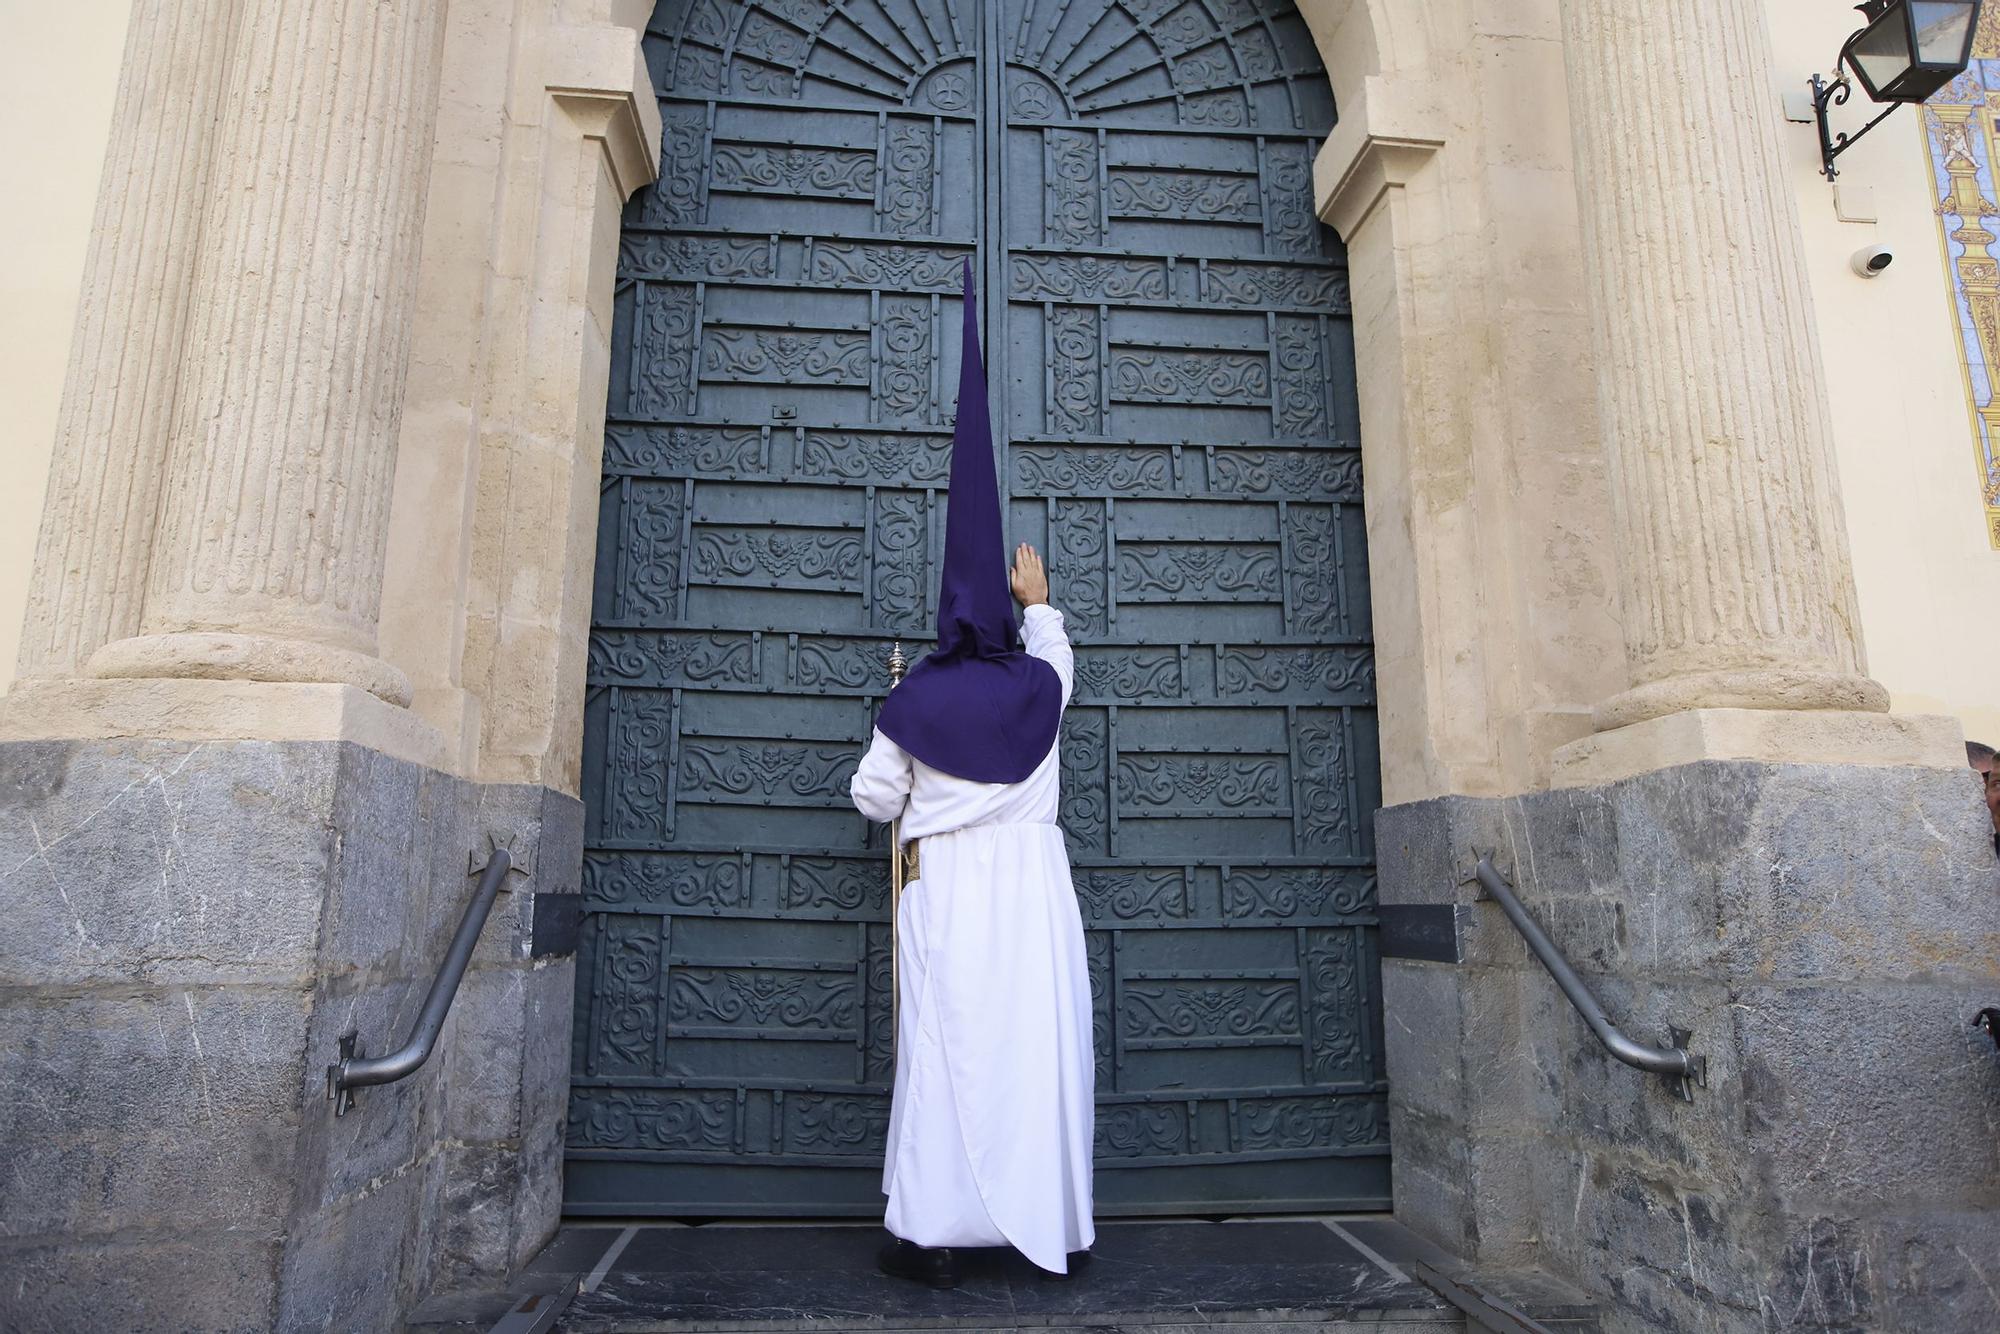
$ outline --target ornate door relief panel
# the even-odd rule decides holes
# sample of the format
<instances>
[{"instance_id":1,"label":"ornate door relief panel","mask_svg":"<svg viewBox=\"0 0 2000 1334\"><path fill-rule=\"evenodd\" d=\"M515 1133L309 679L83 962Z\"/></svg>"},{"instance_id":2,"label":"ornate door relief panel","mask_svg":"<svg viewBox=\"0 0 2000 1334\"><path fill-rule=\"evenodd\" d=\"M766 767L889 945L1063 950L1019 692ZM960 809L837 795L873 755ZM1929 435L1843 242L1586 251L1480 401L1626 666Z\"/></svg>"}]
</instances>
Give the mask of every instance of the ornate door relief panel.
<instances>
[{"instance_id":1,"label":"ornate door relief panel","mask_svg":"<svg viewBox=\"0 0 2000 1334\"><path fill-rule=\"evenodd\" d=\"M1345 273L1337 246L1311 215L1310 162L1333 114L1310 38L1285 4L922 0L667 0L646 41L668 129L664 178L628 210L622 251L587 711L586 797L591 813L570 1130L571 1207L596 1212L817 1213L876 1210L890 1060L886 863L844 792L884 687L889 642L930 628L955 377L958 263L972 255L989 299L987 341L1013 532L1045 547L1079 651L1076 700L1066 725L1064 801L1099 1005L1099 1200L1106 1211L1384 1206L1388 1192L1373 936L1374 694Z\"/></svg>"}]
</instances>

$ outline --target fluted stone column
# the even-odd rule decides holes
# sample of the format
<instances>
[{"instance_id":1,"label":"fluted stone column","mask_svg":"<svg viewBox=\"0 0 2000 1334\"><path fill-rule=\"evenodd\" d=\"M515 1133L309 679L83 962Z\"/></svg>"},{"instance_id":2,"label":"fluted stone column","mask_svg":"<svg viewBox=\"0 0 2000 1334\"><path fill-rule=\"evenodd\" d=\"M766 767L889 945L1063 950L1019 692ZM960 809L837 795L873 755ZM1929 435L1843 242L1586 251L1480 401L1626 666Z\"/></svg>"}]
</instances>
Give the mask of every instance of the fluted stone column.
<instances>
[{"instance_id":1,"label":"fluted stone column","mask_svg":"<svg viewBox=\"0 0 2000 1334\"><path fill-rule=\"evenodd\" d=\"M442 0L293 0L285 5L248 5L233 45L184 354L181 390L139 636L107 645L90 662L92 674L109 677L193 677L353 684L400 705L411 696L407 678L375 655L387 515L438 87Z\"/></svg>"},{"instance_id":2,"label":"fluted stone column","mask_svg":"<svg viewBox=\"0 0 2000 1334\"><path fill-rule=\"evenodd\" d=\"M1690 708L1887 710L1887 693L1867 676L1795 209L1780 150L1780 124L1760 0L1562 0L1578 187L1596 330L1600 414L1613 484L1631 688L1597 708L1597 726L1607 729Z\"/></svg>"},{"instance_id":3,"label":"fluted stone column","mask_svg":"<svg viewBox=\"0 0 2000 1334\"><path fill-rule=\"evenodd\" d=\"M139 0L130 17L111 139L101 177L17 665L22 678L73 675L96 648L138 632L155 515L172 421L181 343L200 243L215 123L241 0Z\"/></svg>"}]
</instances>

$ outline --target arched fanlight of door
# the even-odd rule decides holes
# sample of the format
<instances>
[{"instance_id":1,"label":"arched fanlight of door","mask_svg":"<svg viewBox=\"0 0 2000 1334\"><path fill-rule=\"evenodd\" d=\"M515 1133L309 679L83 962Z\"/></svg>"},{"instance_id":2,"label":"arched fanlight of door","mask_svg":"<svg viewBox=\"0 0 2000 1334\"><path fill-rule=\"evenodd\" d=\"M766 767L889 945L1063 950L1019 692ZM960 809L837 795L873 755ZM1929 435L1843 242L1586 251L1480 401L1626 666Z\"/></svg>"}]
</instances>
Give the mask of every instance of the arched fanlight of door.
<instances>
[{"instance_id":1,"label":"arched fanlight of door","mask_svg":"<svg viewBox=\"0 0 2000 1334\"><path fill-rule=\"evenodd\" d=\"M1830 181L1837 175L1833 160L1903 103L1921 103L1966 69L1982 0L1868 0L1856 7L1868 21L1842 45L1830 82L1816 74L1809 78L1822 155L1822 174ZM1830 135L1827 119L1828 108L1845 104L1853 88L1844 69L1851 70L1872 102L1890 104L1856 133Z\"/></svg>"}]
</instances>

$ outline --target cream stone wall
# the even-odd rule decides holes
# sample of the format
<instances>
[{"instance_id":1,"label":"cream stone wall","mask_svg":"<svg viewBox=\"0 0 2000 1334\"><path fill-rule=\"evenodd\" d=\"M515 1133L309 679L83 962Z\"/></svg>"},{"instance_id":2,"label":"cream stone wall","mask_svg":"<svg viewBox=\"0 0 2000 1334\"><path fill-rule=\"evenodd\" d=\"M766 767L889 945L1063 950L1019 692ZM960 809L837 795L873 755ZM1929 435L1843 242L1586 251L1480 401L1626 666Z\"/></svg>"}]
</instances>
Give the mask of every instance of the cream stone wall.
<instances>
[{"instance_id":1,"label":"cream stone wall","mask_svg":"<svg viewBox=\"0 0 2000 1334\"><path fill-rule=\"evenodd\" d=\"M76 0L58 7L27 0L0 0L0 178L16 205L0 210L0 405L0 597L0 691L13 679L42 504L91 222L108 138L131 0Z\"/></svg>"},{"instance_id":2,"label":"cream stone wall","mask_svg":"<svg viewBox=\"0 0 2000 1334\"><path fill-rule=\"evenodd\" d=\"M1392 805L1446 793L1500 795L1546 786L1554 747L1592 731L1591 708L1625 685L1608 497L1598 430L1557 0L1410 4L1387 0L1305 0L1300 6L1326 62L1340 118L1315 167L1321 215L1348 243L1375 621L1384 803Z\"/></svg>"},{"instance_id":3,"label":"cream stone wall","mask_svg":"<svg viewBox=\"0 0 2000 1334\"><path fill-rule=\"evenodd\" d=\"M1662 671L1623 623L1620 590L1674 594L1672 523L1620 557L1603 448L1592 310L1615 298L1586 281L1586 230L1600 254L1630 259L1647 248L1608 210L1577 210L1578 141L1611 190L1681 191L1654 159L1570 134L1577 88L1609 118L1620 85L1567 67L1559 0L1302 0L1343 112L1317 167L1321 212L1350 243L1380 665L1385 799L1392 804L1449 792L1494 796L1548 785L1555 752L1607 725L1606 702ZM413 687L414 709L350 700L339 708L394 716L403 750L467 775L575 789L590 551L619 202L651 175L658 130L632 32L650 7L644 0L464 0L451 6L381 597L380 654ZM1777 123L1798 210L1869 664L1902 712L1955 714L1972 734L2000 738L2000 713L1985 679L1999 641L2000 554L1986 549L1917 116L1907 111L1842 161L1852 184L1875 186L1880 224L1839 223L1814 168L1810 127ZM44 201L34 223L68 245L61 273L22 244L0 246L0 275L59 285L73 304L118 66L117 22L87 41L81 14L125 11L108 0L49 21L16 0L0 0L0 56L19 68L0 87L14 193ZM36 700L15 699L10 727L40 735L243 732L240 665L199 683L88 681L167 674L89 657L100 633ZM7 546L0 549L0 682L11 673L68 337L64 311L9 336L32 345L0 365L10 405L0 459ZM1829 57L1853 20L1806 0L1769 0L1774 53L1767 106ZM1873 238L1894 243L1902 257L1889 276L1870 283L1848 273L1847 255ZM1672 670L1687 675L1755 656L1735 633ZM1779 584L1838 588L1844 575L1787 566ZM252 731L292 735L313 712L289 705ZM1739 702L1699 690L1666 706ZM1644 453L1644 412L1621 427ZM1813 592L1812 605L1840 615L1839 596ZM95 90L95 115L78 113L78 89ZM1761 494L1787 495L1788 477L1772 476Z\"/></svg>"},{"instance_id":4,"label":"cream stone wall","mask_svg":"<svg viewBox=\"0 0 2000 1334\"><path fill-rule=\"evenodd\" d=\"M1895 712L1955 715L1969 737L2000 745L2000 557L1985 532L1949 282L1942 255L1929 160L1919 110L1904 107L1838 159L1845 211L1873 211L1875 223L1842 222L1832 190L1819 174L1817 139L1812 124L1787 124L1784 136L1816 314L1870 675L1889 689ZM1774 115L1785 92L1803 91L1809 73L1828 73L1840 44L1860 22L1851 9L1817 0L1770 0L1767 15L1774 52ZM1848 267L1855 250L1875 243L1890 246L1897 257L1883 276L1864 280ZM1876 111L1859 91L1849 105L1833 112L1834 129L1853 131Z\"/></svg>"},{"instance_id":5,"label":"cream stone wall","mask_svg":"<svg viewBox=\"0 0 2000 1334\"><path fill-rule=\"evenodd\" d=\"M454 0L409 0L315 30L324 45L359 39L392 62L378 85L270 77L298 11L242 7L242 0L147 0L135 9L118 98L131 134L114 142L114 189L100 200L84 282L96 295L55 428L65 466L50 473L28 603L29 653L0 710L0 734L9 738L346 739L466 776L577 788L583 670L618 223L623 200L654 177L661 125L637 39L647 0ZM380 227L361 245L327 245L348 228L323 209L332 230L273 226L285 191L260 187L293 156L243 151L260 121L276 116L280 134L330 132L316 157ZM258 294L256 285L308 276L376 314L331 333L328 310ZM240 334L239 316L260 306L311 330L265 343ZM320 348L342 374L303 377L271 360L297 342ZM235 266L212 257L254 235L271 239L277 262ZM211 103L214 116L153 114L161 106ZM356 121L400 126L396 134L351 134ZM365 21L408 26L371 42ZM300 448L299 431L318 432L322 448ZM188 212L189 228L155 226Z\"/></svg>"},{"instance_id":6,"label":"cream stone wall","mask_svg":"<svg viewBox=\"0 0 2000 1334\"><path fill-rule=\"evenodd\" d=\"M656 177L661 127L636 35L652 8L648 0L454 0L445 52L444 95L389 540L382 629L384 655L411 673L416 712L443 735L452 769L488 781L533 782L575 793L580 781L584 682L619 221L624 200Z\"/></svg>"}]
</instances>

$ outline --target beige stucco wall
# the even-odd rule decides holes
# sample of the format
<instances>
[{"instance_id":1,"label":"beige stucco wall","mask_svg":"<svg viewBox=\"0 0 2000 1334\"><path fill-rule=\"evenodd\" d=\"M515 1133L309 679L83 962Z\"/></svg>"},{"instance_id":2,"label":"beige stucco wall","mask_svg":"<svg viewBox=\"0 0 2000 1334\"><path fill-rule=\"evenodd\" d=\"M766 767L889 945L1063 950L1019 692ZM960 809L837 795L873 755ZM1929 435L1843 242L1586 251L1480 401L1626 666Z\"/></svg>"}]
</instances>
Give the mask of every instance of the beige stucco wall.
<instances>
[{"instance_id":1,"label":"beige stucco wall","mask_svg":"<svg viewBox=\"0 0 2000 1334\"><path fill-rule=\"evenodd\" d=\"M2000 557L1985 533L1972 434L1920 113L1906 107L1839 158L1840 181L1851 213L1859 192L1872 193L1876 223L1849 223L1837 218L1832 191L1818 173L1817 135L1812 124L1789 124L1787 136L1821 341L1871 675L1889 689L1896 712L1954 714L1971 737L2000 744ZM1817 0L1770 0L1769 21L1782 91L1803 90L1809 73L1827 71L1841 42L1859 23L1852 10ZM1889 245L1897 258L1880 278L1862 279L1848 265L1857 248ZM1856 130L1874 110L1860 94L1834 113L1836 130Z\"/></svg>"},{"instance_id":2,"label":"beige stucco wall","mask_svg":"<svg viewBox=\"0 0 2000 1334\"><path fill-rule=\"evenodd\" d=\"M0 0L0 178L15 206L0 210L0 405L0 597L0 691L13 677L21 624L84 258L106 143L131 0L74 0L56 7L30 0Z\"/></svg>"},{"instance_id":3,"label":"beige stucco wall","mask_svg":"<svg viewBox=\"0 0 2000 1334\"><path fill-rule=\"evenodd\" d=\"M1598 472L1580 292L1568 267L1576 242L1553 0L1518 0L1477 11L1354 0L1304 0L1345 101L1344 128L1381 137L1382 148L1344 150L1391 187L1380 213L1402 221L1358 242L1356 302L1396 325L1395 355L1379 357L1386 433L1371 443L1409 464L1396 505L1373 517L1394 530L1374 551L1379 584L1385 563L1410 565L1414 627L1387 624L1397 601L1378 598L1385 639L1404 644L1402 703L1384 681L1384 725L1403 740L1384 762L1397 801L1448 791L1511 791L1544 783L1550 747L1588 728L1588 707L1618 686L1607 533ZM1972 735L2000 739L2000 691L1989 678L2000 644L2000 559L1981 530L1967 419L1917 117L1904 111L1842 161L1848 181L1874 187L1879 225L1841 224L1816 173L1810 126L1787 126L1820 326L1871 667L1903 711L1954 713ZM38 203L0 219L0 496L0 682L10 678L128 0L83 0L55 19L20 0L0 0L0 162L12 195ZM578 639L587 591L492 572L512 563L467 535L504 467L422 476L399 478L383 633L383 652L418 679L419 712L445 735L457 768L573 782L574 720L548 704L552 670L567 700L577 657L541 641ZM580 272L550 256L578 216L616 219L586 199L491 187L498 154L528 176L547 125L544 81L497 37L472 66L447 68L447 106L511 104L509 148L447 120L432 201L432 231L493 228L512 240L470 247L460 268L482 293L497 273L546 268L560 290ZM515 402L467 386L517 383L500 369L546 340L538 365L574 366L573 331L521 320L535 299L485 317L517 332L482 370L469 346L447 354L448 326L418 328L404 467L438 465L445 436L480 457L512 439L570 441L556 471L584 484L594 477L589 422L530 422L540 389ZM1824 66L1854 20L1813 0L1769 0L1781 84ZM561 24L644 7L642 0L547 0L547 17ZM1853 277L1846 257L1871 240L1896 246L1897 266L1876 282ZM409 521L438 482L455 495L453 533ZM440 636L424 615L446 593L465 603L464 630ZM547 396L553 412L582 392L594 419L603 389L589 374ZM537 36L556 64L583 62L582 47ZM434 264L420 309L434 308L453 277ZM1372 208L1367 180L1347 191L1351 225ZM429 568L450 587L418 591L411 575ZM578 526L567 512L549 515L551 533ZM578 188L592 200L609 185L593 177ZM499 699L504 727L478 716Z\"/></svg>"}]
</instances>

